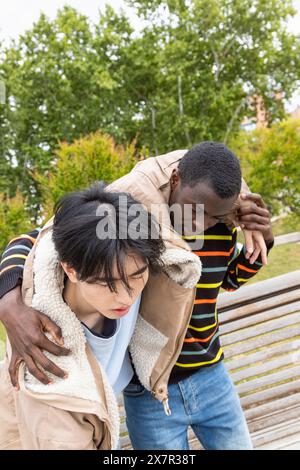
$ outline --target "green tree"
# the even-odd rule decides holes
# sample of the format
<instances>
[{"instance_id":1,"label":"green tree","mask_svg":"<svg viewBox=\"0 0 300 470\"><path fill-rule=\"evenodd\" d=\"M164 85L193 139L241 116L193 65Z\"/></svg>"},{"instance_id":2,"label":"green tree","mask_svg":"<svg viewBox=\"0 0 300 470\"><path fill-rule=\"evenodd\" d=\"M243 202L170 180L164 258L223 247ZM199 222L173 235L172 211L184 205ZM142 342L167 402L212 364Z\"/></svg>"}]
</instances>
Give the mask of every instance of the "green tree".
<instances>
[{"instance_id":1,"label":"green tree","mask_svg":"<svg viewBox=\"0 0 300 470\"><path fill-rule=\"evenodd\" d=\"M41 216L44 221L52 215L54 205L65 193L77 190L85 189L93 183L100 180L109 183L129 172L137 161L135 143L126 146L118 145L112 137L97 132L76 140L73 144L62 143L60 147L56 152L55 157L52 161L50 169L44 173L34 173L33 177L40 189L42 201L42 209Z\"/></svg>"},{"instance_id":2,"label":"green tree","mask_svg":"<svg viewBox=\"0 0 300 470\"><path fill-rule=\"evenodd\" d=\"M155 103L156 133L156 144L160 152L171 148L188 147L192 144L203 139L228 140L230 134L237 131L244 116L254 114L249 97L256 94L263 97L267 110L270 124L275 120L284 116L283 102L274 98L279 93L288 99L297 85L299 77L299 38L287 31L287 19L294 13L289 0L194 0L128 0L127 3L135 7L138 14L150 23L143 33L143 39L148 41L148 47L144 47L144 57L148 51L154 48L160 70L156 88L152 93L151 102ZM144 121L149 124L143 128L142 138L150 143L151 121L151 109L144 108ZM160 54L155 51L157 43L160 47ZM136 89L141 85L137 82ZM150 70L151 78L154 73Z\"/></svg>"},{"instance_id":3,"label":"green tree","mask_svg":"<svg viewBox=\"0 0 300 470\"><path fill-rule=\"evenodd\" d=\"M48 170L55 150L61 141L71 142L77 138L99 129L123 138L121 125L122 111L118 105L118 98L123 107L120 90L122 86L113 54L116 49L122 49L130 35L131 30L126 17L117 15L109 7L96 27L91 27L87 18L68 6L57 13L55 21L49 21L43 14L35 25L4 51L4 58L0 68L7 87L7 105L1 109L0 121L2 146L1 151L2 162L8 162L15 175L6 193L13 194L18 186L24 195L28 197L35 214L38 210L41 196L33 178L31 173L37 170L42 173Z\"/></svg>"},{"instance_id":4,"label":"green tree","mask_svg":"<svg viewBox=\"0 0 300 470\"><path fill-rule=\"evenodd\" d=\"M299 217L300 211L300 120L294 119L288 120L273 124L270 128L263 128L257 129L251 132L241 132L230 144L240 158L248 182L252 191L260 193L271 207L274 214L287 209Z\"/></svg>"},{"instance_id":5,"label":"green tree","mask_svg":"<svg viewBox=\"0 0 300 470\"><path fill-rule=\"evenodd\" d=\"M16 236L18 234L28 231L34 227L34 223L30 221L26 207L27 206L26 201L19 191L18 191L14 197L9 198L5 195L0 193L0 252L2 252L9 240Z\"/></svg>"}]
</instances>

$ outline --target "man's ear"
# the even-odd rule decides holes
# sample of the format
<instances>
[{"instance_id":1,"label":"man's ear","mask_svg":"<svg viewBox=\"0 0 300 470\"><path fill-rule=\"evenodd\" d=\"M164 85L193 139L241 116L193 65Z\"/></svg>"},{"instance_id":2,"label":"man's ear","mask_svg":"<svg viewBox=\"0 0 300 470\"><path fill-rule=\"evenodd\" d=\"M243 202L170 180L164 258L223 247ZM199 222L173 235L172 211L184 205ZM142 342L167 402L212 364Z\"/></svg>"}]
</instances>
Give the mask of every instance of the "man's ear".
<instances>
[{"instance_id":1,"label":"man's ear","mask_svg":"<svg viewBox=\"0 0 300 470\"><path fill-rule=\"evenodd\" d=\"M180 181L180 177L179 172L177 168L176 168L174 169L173 169L170 180L171 188L173 190L175 190L178 185Z\"/></svg>"},{"instance_id":2,"label":"man's ear","mask_svg":"<svg viewBox=\"0 0 300 470\"><path fill-rule=\"evenodd\" d=\"M63 262L60 263L64 271L68 277L70 281L74 283L78 282L76 271L75 272L74 268L69 267L67 263Z\"/></svg>"}]
</instances>

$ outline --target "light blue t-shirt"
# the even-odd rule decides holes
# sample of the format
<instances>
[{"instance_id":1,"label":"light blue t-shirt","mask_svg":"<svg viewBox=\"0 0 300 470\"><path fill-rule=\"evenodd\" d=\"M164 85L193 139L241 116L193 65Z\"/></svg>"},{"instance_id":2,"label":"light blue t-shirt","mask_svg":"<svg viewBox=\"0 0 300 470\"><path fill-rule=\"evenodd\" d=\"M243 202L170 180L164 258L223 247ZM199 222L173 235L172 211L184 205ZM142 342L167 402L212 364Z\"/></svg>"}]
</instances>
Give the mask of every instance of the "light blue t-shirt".
<instances>
[{"instance_id":1,"label":"light blue t-shirt","mask_svg":"<svg viewBox=\"0 0 300 470\"><path fill-rule=\"evenodd\" d=\"M112 330L110 336L95 335L87 326L83 324L85 335L88 342L94 355L104 369L116 395L118 395L129 383L134 373L131 364L128 351L128 346L134 331L140 304L141 296L139 296L131 307L128 313L123 317L114 321L110 321Z\"/></svg>"}]
</instances>

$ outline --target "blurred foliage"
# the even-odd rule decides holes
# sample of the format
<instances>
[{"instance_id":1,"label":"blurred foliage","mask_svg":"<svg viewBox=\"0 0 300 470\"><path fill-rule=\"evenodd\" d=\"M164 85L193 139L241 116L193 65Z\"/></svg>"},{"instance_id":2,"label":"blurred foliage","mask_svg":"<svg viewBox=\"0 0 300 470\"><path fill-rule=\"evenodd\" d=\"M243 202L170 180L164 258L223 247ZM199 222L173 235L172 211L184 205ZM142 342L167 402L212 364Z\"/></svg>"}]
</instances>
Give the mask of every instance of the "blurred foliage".
<instances>
[{"instance_id":1,"label":"blurred foliage","mask_svg":"<svg viewBox=\"0 0 300 470\"><path fill-rule=\"evenodd\" d=\"M0 193L0 252L2 252L6 245L9 240L21 233L28 231L34 227L34 223L30 221L28 211L26 208L26 201L18 190L14 197L10 198Z\"/></svg>"},{"instance_id":2,"label":"blurred foliage","mask_svg":"<svg viewBox=\"0 0 300 470\"><path fill-rule=\"evenodd\" d=\"M296 219L300 217L300 120L296 119L288 119L288 120L276 123L271 128L260 128L250 132L240 132L230 143L231 148L235 150L240 159L243 168L244 176L249 184L252 191L261 194L267 204L271 207L273 216L283 211L288 210L293 214Z\"/></svg>"},{"instance_id":3,"label":"blurred foliage","mask_svg":"<svg viewBox=\"0 0 300 470\"><path fill-rule=\"evenodd\" d=\"M112 137L96 132L85 137L74 141L72 144L62 143L60 147L56 152L55 157L51 163L51 169L43 173L36 172L33 176L39 187L42 200L42 212L41 214L44 219L50 217L52 214L54 204L67 192L84 189L88 187L96 181L103 181L109 183L129 172L137 161L135 143L127 146L117 145Z\"/></svg>"}]
</instances>

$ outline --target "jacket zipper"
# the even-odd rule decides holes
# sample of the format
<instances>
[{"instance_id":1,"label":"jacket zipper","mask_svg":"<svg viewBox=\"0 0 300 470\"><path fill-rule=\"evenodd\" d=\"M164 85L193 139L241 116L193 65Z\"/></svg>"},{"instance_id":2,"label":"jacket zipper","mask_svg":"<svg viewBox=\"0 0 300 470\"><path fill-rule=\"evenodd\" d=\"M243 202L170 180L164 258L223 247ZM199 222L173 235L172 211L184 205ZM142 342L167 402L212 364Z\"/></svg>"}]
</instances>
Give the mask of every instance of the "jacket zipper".
<instances>
[{"instance_id":1,"label":"jacket zipper","mask_svg":"<svg viewBox=\"0 0 300 470\"><path fill-rule=\"evenodd\" d=\"M169 405L169 396L167 395L161 402L163 406L165 414L168 416L169 416L172 414L171 409ZM194 292L193 301L188 323L189 323L192 315L194 302L196 295L196 289L195 287ZM174 360L174 356L176 362L177 355L176 353L176 357L174 354L173 356L165 368L164 371L168 370L167 369ZM155 384L151 392L152 396L156 399L156 394L154 390L155 386ZM188 325L186 329L184 335L185 335L188 328ZM172 365L175 365L175 361L174 364ZM163 375L163 374L164 373L160 374Z\"/></svg>"}]
</instances>

